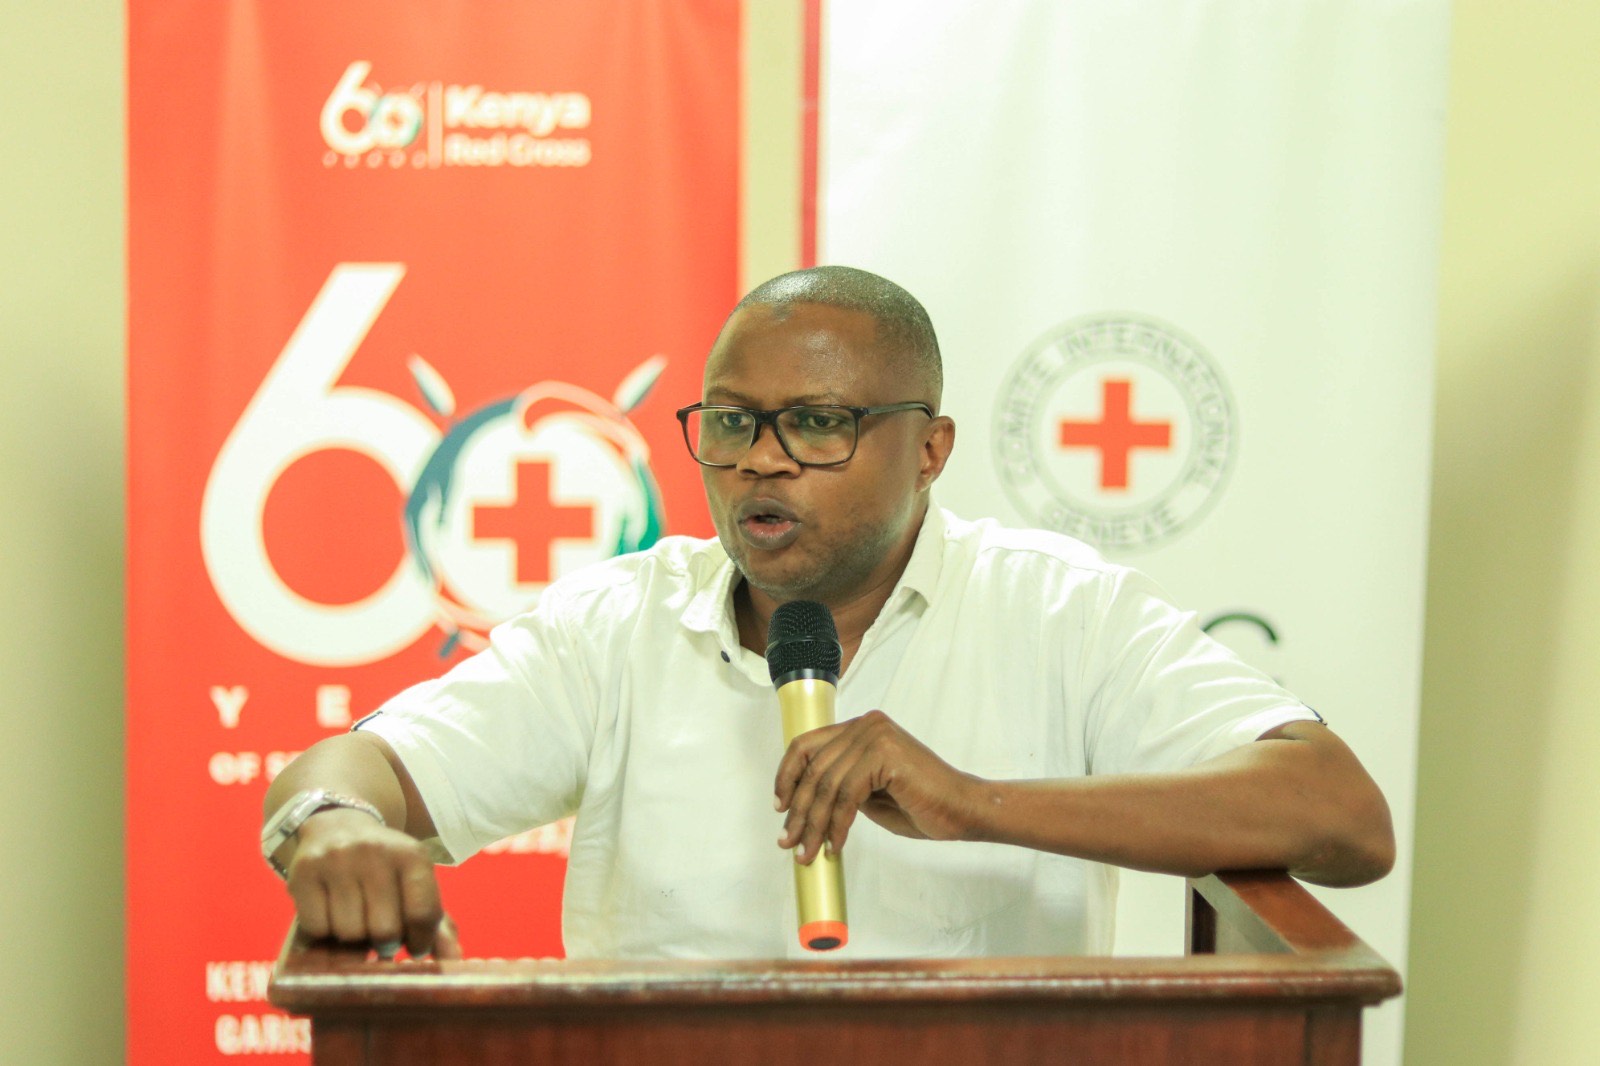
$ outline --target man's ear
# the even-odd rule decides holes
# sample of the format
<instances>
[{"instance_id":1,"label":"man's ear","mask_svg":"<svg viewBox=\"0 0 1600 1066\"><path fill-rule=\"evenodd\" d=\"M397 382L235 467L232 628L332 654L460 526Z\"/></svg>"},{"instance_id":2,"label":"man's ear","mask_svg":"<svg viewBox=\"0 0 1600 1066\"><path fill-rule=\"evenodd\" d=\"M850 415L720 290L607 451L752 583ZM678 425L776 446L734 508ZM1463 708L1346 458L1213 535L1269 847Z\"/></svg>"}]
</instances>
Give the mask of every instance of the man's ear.
<instances>
[{"instance_id":1,"label":"man's ear","mask_svg":"<svg viewBox=\"0 0 1600 1066\"><path fill-rule=\"evenodd\" d=\"M919 455L919 470L916 487L917 492L925 491L939 477L954 447L956 432L955 422L950 417L941 415L933 418L924 430Z\"/></svg>"}]
</instances>

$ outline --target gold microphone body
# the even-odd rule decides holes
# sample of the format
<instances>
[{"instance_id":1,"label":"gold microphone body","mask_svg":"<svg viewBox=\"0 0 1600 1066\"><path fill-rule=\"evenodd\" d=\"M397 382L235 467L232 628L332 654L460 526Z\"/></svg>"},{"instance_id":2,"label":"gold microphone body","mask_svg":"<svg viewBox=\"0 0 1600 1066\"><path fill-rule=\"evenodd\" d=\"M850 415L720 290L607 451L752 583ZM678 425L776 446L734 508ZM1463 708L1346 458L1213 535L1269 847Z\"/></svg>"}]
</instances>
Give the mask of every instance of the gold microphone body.
<instances>
[{"instance_id":1,"label":"gold microphone body","mask_svg":"<svg viewBox=\"0 0 1600 1066\"><path fill-rule=\"evenodd\" d=\"M785 745L790 745L799 734L833 724L837 683L842 669L842 651L833 617L825 605L812 601L791 601L778 605L768 624L766 656L770 676L779 697ZM809 865L794 864L800 943L809 950L824 951L842 947L848 940L842 860L824 847Z\"/></svg>"},{"instance_id":2,"label":"gold microphone body","mask_svg":"<svg viewBox=\"0 0 1600 1066\"><path fill-rule=\"evenodd\" d=\"M849 940L842 857L825 847L810 865L793 862L800 940L807 949L821 951L841 947ZM785 747L801 734L834 723L836 686L822 671L798 670L800 676L781 685L777 690L781 711Z\"/></svg>"}]
</instances>

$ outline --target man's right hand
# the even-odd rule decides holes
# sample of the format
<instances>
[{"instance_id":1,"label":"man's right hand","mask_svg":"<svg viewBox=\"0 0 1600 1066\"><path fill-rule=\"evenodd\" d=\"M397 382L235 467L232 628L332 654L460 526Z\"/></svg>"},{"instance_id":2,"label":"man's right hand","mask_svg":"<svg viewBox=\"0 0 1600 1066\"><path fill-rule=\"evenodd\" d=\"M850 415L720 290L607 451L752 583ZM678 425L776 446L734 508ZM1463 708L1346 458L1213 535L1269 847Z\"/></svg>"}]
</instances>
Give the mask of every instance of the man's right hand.
<instances>
[{"instance_id":1,"label":"man's right hand","mask_svg":"<svg viewBox=\"0 0 1600 1066\"><path fill-rule=\"evenodd\" d=\"M288 890L296 905L301 930L313 938L333 938L346 943L370 942L384 957L391 957L403 943L413 957L432 955L449 960L462 957L453 923L443 910L431 859L423 845L405 832L383 826L366 813L345 808L330 808L309 817L296 833L288 866Z\"/></svg>"}]
</instances>

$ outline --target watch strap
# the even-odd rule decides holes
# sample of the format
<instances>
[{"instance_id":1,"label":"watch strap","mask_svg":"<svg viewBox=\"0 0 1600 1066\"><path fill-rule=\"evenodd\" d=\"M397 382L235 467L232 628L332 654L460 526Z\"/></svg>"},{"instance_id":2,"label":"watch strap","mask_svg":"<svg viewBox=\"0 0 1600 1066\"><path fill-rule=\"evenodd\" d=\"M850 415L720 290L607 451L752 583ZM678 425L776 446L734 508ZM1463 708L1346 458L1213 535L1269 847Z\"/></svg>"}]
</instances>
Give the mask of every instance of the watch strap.
<instances>
[{"instance_id":1,"label":"watch strap","mask_svg":"<svg viewBox=\"0 0 1600 1066\"><path fill-rule=\"evenodd\" d=\"M343 808L361 811L376 819L381 826L387 824L380 811L372 803L359 798L322 789L310 789L295 793L266 821L261 840L263 854L270 867L282 878L287 880L287 869L274 858L274 854L285 842L296 834L305 821L315 814L331 808Z\"/></svg>"}]
</instances>

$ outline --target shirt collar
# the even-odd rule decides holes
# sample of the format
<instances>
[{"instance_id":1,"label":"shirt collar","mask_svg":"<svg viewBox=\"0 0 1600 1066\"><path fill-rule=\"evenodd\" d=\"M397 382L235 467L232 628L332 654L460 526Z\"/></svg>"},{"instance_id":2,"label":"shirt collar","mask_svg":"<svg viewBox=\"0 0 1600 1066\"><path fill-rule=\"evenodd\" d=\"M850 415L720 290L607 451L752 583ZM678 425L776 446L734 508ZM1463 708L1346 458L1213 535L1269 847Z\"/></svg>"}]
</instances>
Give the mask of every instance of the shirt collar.
<instances>
[{"instance_id":1,"label":"shirt collar","mask_svg":"<svg viewBox=\"0 0 1600 1066\"><path fill-rule=\"evenodd\" d=\"M889 600L885 606L886 610L906 599L912 594L920 595L925 602L931 602L942 568L947 527L944 510L930 500L925 517L906 568Z\"/></svg>"},{"instance_id":2,"label":"shirt collar","mask_svg":"<svg viewBox=\"0 0 1600 1066\"><path fill-rule=\"evenodd\" d=\"M739 647L734 624L731 595L739 573L719 541L713 537L693 559L690 570L691 597L681 616L684 626L694 632L720 634L726 649Z\"/></svg>"},{"instance_id":3,"label":"shirt collar","mask_svg":"<svg viewBox=\"0 0 1600 1066\"><path fill-rule=\"evenodd\" d=\"M740 647L733 614L732 593L740 574L718 540L712 539L692 563L692 585L694 591L680 618L689 631L718 634L725 650L731 654ZM880 614L899 609L907 604L913 595L921 597L924 602L931 602L942 569L947 524L943 510L930 501L906 568Z\"/></svg>"}]
</instances>

